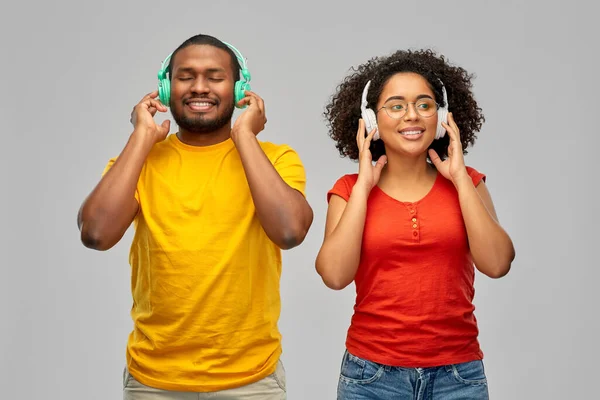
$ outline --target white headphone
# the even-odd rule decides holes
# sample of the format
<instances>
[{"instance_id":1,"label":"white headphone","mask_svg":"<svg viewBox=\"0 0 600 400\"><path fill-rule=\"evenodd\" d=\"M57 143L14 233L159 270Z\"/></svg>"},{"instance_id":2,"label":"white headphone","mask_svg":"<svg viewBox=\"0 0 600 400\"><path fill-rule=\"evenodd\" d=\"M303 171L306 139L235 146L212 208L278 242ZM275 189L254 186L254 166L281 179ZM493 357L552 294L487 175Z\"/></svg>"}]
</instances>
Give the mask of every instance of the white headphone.
<instances>
[{"instance_id":1,"label":"white headphone","mask_svg":"<svg viewBox=\"0 0 600 400\"><path fill-rule=\"evenodd\" d=\"M367 107L367 96L371 81L368 81L364 88L361 101L361 116L365 123L367 134L377 127L377 122L375 112L371 109ZM440 81L442 87L442 91L444 106L438 108L438 121L435 139L440 139L445 136L446 130L442 125L442 121L447 123L448 107L448 102L445 88L442 82ZM378 129L373 136L373 140L380 140Z\"/></svg>"}]
</instances>

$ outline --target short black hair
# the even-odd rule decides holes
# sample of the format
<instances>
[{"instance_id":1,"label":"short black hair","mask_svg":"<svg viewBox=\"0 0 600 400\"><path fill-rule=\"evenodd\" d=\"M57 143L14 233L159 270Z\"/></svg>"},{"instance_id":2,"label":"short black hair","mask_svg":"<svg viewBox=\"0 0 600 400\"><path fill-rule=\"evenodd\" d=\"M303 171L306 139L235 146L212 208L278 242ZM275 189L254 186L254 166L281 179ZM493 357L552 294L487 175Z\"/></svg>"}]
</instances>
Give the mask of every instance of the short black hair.
<instances>
[{"instance_id":1,"label":"short black hair","mask_svg":"<svg viewBox=\"0 0 600 400\"><path fill-rule=\"evenodd\" d=\"M230 55L231 61L231 66L233 74L234 82L240 80L240 71L241 67L236 55L232 49L220 40L212 36L204 34L198 34L186 40L172 53L169 63L167 71L169 78L171 78L172 74L173 61L177 53L181 50L192 45L209 45L226 51Z\"/></svg>"},{"instance_id":2,"label":"short black hair","mask_svg":"<svg viewBox=\"0 0 600 400\"><path fill-rule=\"evenodd\" d=\"M466 148L473 145L485 119L472 93L472 80L474 76L461 67L451 65L444 56L436 54L432 49L425 50L399 50L386 57L375 57L363 64L351 69L351 73L337 86L337 90L325 108L324 114L329 130L329 135L334 141L341 156L357 161L359 155L356 143L356 134L361 113L360 106L363 89L367 82L371 80L367 101L368 107L373 109L386 83L393 75L403 72L411 72L421 75L429 84L434 94L436 102L445 107L442 94L442 81L446 90L449 108L460 131L463 153L467 154ZM442 139L434 140L430 148L435 150L442 159L446 158L448 153L449 137L447 133ZM371 143L372 160L376 160L385 153L384 141L378 140Z\"/></svg>"}]
</instances>

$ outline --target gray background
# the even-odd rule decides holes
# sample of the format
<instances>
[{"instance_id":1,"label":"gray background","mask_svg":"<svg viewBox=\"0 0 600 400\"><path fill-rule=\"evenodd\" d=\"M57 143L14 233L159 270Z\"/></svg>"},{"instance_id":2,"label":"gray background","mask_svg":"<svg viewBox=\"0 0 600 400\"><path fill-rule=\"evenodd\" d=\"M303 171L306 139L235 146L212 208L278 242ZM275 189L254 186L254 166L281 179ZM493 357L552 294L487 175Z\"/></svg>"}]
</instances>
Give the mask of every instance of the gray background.
<instances>
[{"instance_id":1,"label":"gray background","mask_svg":"<svg viewBox=\"0 0 600 400\"><path fill-rule=\"evenodd\" d=\"M326 208L325 193L340 175L356 171L357 165L339 157L326 132L321 114L329 96L350 67L398 48L432 47L476 75L474 91L488 119L466 161L485 173L502 223L514 240L517 256L509 276L496 281L477 274L475 300L492 399L587 399L596 380L599 330L597 321L598 241L597 176L592 169L599 142L597 131L597 12L579 1L423 2L378 1L260 2L147 2L13 2L0 7L0 40L2 44L1 163L0 393L1 399L120 399L126 337L131 328L128 255L131 232L114 248L104 253L85 249L79 241L75 215L82 201L97 182L107 160L120 152L130 133L129 112L142 96L156 87L156 73L164 57L185 39L197 33L208 33L235 44L248 59L254 89L265 99L269 124L259 139L293 145L304 161L308 177L307 194L316 216L305 244L284 254L281 327L290 399L333 399L354 297L353 285L339 293L325 288L314 269L314 260L322 240Z\"/></svg>"}]
</instances>

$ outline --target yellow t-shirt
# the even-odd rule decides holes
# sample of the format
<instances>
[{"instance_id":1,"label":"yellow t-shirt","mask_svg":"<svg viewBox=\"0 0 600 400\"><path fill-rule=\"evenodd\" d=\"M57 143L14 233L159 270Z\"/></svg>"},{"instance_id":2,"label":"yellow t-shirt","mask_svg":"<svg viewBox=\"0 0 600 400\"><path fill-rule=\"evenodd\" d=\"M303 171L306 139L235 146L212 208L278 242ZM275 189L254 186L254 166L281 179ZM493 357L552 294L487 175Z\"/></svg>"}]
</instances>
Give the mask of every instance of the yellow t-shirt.
<instances>
[{"instance_id":1,"label":"yellow t-shirt","mask_svg":"<svg viewBox=\"0 0 600 400\"><path fill-rule=\"evenodd\" d=\"M141 208L134 221L135 233L130 251L133 330L127 343L127 363L130 373L143 384L166 390L207 392L242 386L259 380L274 372L281 353L281 336L277 326L280 313L279 283L281 274L281 251L267 236L258 219L239 154L231 139L212 146L200 147L183 144L174 133L153 147L142 170L135 194ZM262 149L286 183L303 194L305 189L305 173L301 160L290 146L259 142ZM105 172L114 164L114 157L106 167Z\"/></svg>"}]
</instances>

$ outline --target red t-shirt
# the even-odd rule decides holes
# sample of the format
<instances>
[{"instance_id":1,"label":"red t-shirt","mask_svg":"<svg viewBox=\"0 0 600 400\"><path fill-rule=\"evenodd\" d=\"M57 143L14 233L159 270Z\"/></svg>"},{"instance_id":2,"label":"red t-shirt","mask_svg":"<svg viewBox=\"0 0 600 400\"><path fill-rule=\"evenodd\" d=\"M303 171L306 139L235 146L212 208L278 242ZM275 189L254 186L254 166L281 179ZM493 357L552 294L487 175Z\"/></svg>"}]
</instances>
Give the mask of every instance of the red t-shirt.
<instances>
[{"instance_id":1,"label":"red t-shirt","mask_svg":"<svg viewBox=\"0 0 600 400\"><path fill-rule=\"evenodd\" d=\"M474 267L470 253L465 226L456 189L451 182L438 173L433 187L425 197L416 202L400 202L387 195L376 185L372 190L368 199L360 262L355 278L357 297L346 343L349 352L359 357L382 364L407 367L430 367L471 361L484 358L478 342L478 329L472 302L474 295ZM341 177L328 193L327 200L335 193L347 201L359 175L353 174ZM468 173L476 187L486 176L467 166Z\"/></svg>"}]
</instances>

